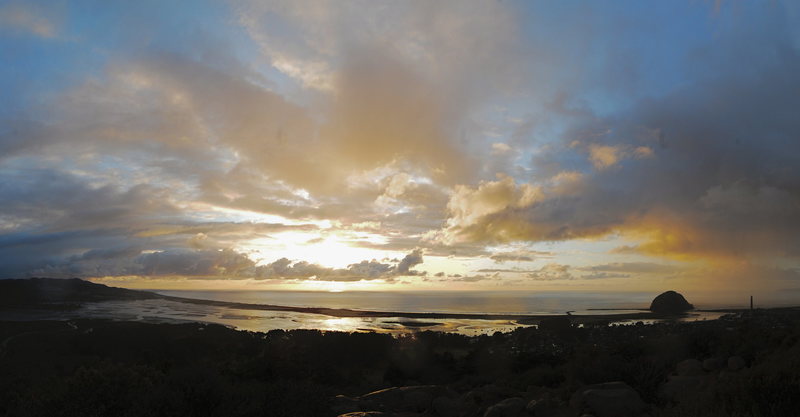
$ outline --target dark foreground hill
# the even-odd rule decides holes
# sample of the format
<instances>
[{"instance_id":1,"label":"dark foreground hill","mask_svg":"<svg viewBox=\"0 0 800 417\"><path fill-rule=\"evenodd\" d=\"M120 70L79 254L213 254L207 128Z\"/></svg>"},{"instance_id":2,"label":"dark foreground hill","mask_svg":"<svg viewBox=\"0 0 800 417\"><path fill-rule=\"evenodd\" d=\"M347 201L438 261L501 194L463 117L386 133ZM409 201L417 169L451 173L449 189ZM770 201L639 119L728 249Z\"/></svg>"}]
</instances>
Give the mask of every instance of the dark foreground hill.
<instances>
[{"instance_id":1,"label":"dark foreground hill","mask_svg":"<svg viewBox=\"0 0 800 417\"><path fill-rule=\"evenodd\" d=\"M119 300L130 300L156 298L160 296L153 293L105 286L76 278L68 279L37 278L29 279L16 279L0 280L0 308L38 306L56 303L74 303Z\"/></svg>"},{"instance_id":2,"label":"dark foreground hill","mask_svg":"<svg viewBox=\"0 0 800 417\"><path fill-rule=\"evenodd\" d=\"M800 410L800 310L778 309L713 321L626 326L563 326L519 329L511 333L476 337L427 332L397 337L372 333L352 334L306 330L255 333L196 323L175 325L92 320L16 322L0 322L0 416L335 416L358 411L350 416L390 417L395 416L578 416L589 412L596 417L612 416L789 416Z\"/></svg>"}]
</instances>

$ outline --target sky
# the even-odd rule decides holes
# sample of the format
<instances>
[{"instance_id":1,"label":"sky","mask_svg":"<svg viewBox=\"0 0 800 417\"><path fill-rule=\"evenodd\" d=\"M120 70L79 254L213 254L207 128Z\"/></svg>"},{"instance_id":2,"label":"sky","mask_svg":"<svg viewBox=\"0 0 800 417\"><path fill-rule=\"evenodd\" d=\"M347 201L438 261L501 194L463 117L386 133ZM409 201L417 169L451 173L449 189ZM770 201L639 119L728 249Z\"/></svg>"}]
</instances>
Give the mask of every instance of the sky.
<instances>
[{"instance_id":1,"label":"sky","mask_svg":"<svg viewBox=\"0 0 800 417\"><path fill-rule=\"evenodd\" d=\"M77 277L132 288L192 289L637 291L686 290L800 293L800 6L794 1L311 1L53 1L0 2L0 278Z\"/></svg>"}]
</instances>

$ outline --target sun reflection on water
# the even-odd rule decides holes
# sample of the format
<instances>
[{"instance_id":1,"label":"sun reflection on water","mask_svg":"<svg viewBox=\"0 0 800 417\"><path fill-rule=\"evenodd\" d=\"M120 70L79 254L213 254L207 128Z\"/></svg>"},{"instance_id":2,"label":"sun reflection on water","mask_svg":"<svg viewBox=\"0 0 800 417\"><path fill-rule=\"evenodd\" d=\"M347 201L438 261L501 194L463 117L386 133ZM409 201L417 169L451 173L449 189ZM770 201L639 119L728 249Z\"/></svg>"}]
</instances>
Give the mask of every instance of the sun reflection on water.
<instances>
[{"instance_id":1,"label":"sun reflection on water","mask_svg":"<svg viewBox=\"0 0 800 417\"><path fill-rule=\"evenodd\" d=\"M360 331L358 327L363 327L364 323L362 318L350 318L344 317L342 318L333 318L322 320L319 327L320 330L350 332Z\"/></svg>"}]
</instances>

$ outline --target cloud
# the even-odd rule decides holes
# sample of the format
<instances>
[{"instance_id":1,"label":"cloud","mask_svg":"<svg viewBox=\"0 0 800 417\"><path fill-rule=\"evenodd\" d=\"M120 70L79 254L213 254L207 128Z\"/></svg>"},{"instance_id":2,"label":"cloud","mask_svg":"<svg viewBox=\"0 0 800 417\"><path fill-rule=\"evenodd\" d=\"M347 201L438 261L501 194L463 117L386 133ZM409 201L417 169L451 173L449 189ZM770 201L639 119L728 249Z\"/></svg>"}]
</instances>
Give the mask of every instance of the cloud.
<instances>
[{"instance_id":1,"label":"cloud","mask_svg":"<svg viewBox=\"0 0 800 417\"><path fill-rule=\"evenodd\" d=\"M749 4L746 25L732 14L709 15L706 5L686 5L687 16L716 20L677 34L668 13L621 12L589 4L564 9L545 4L494 2L280 2L240 1L208 12L158 6L103 3L92 11L109 18L88 26L69 20L76 16L20 2L0 6L0 31L10 35L1 48L16 68L0 82L13 93L0 104L0 275L132 273L281 277L328 276L334 279L389 279L400 273L413 275L424 256L489 258L496 262L531 262L548 255L523 251L495 252L497 243L579 241L584 244L607 236L623 241L614 258L644 255L683 259L780 264L796 262L800 249L800 185L797 109L800 67L794 9L782 4L770 8ZM360 261L336 270L297 260L255 266L233 247L281 232L321 229L355 247L408 254L401 261ZM530 272L537 279L671 274L629 262L586 269L550 267ZM178 33L168 30L184 19L199 22ZM56 54L47 38L70 38ZM654 48L668 38L673 48Z\"/></svg>"},{"instance_id":2,"label":"cloud","mask_svg":"<svg viewBox=\"0 0 800 417\"><path fill-rule=\"evenodd\" d=\"M570 271L570 267L566 265L554 263L549 263L536 270L532 271L528 273L528 278L537 281L552 281L571 280L575 278Z\"/></svg>"},{"instance_id":3,"label":"cloud","mask_svg":"<svg viewBox=\"0 0 800 417\"><path fill-rule=\"evenodd\" d=\"M518 262L529 262L534 260L532 256L510 253L501 253L497 254L493 254L489 257L497 263L502 263L511 261Z\"/></svg>"},{"instance_id":4,"label":"cloud","mask_svg":"<svg viewBox=\"0 0 800 417\"><path fill-rule=\"evenodd\" d=\"M595 169L602 170L613 167L625 159L631 158L642 159L650 158L654 157L655 152L651 147L647 146L611 145L593 144L588 144L589 158Z\"/></svg>"},{"instance_id":5,"label":"cloud","mask_svg":"<svg viewBox=\"0 0 800 417\"><path fill-rule=\"evenodd\" d=\"M621 157L621 151L618 147L606 145L596 145L594 144L589 146L590 159L596 169L604 169L617 164Z\"/></svg>"},{"instance_id":6,"label":"cloud","mask_svg":"<svg viewBox=\"0 0 800 417\"><path fill-rule=\"evenodd\" d=\"M499 280L498 275L494 274L480 274L468 276L463 276L456 274L447 279L447 282L455 282L472 283L486 281L495 281Z\"/></svg>"},{"instance_id":7,"label":"cloud","mask_svg":"<svg viewBox=\"0 0 800 417\"><path fill-rule=\"evenodd\" d=\"M617 262L605 264L579 267L555 263L549 263L537 269L509 268L483 268L475 271L484 274L496 274L500 273L513 274L526 274L528 278L539 281L574 280L578 279L583 280L636 277L641 279L662 278L673 278L698 271L698 266L691 267L682 264L674 265L649 262Z\"/></svg>"},{"instance_id":8,"label":"cloud","mask_svg":"<svg viewBox=\"0 0 800 417\"><path fill-rule=\"evenodd\" d=\"M437 81L437 91L455 86L464 87L463 93L494 86L506 79L511 64L515 30L519 26L512 7L498 3L480 3L466 4L456 1L430 2L414 1L404 3L359 1L342 4L336 4L325 1L307 1L302 4L253 1L242 1L233 6L239 22L276 68L308 87L325 90L331 88L341 67L347 64L352 50L366 45L386 51L420 70L422 74Z\"/></svg>"},{"instance_id":9,"label":"cloud","mask_svg":"<svg viewBox=\"0 0 800 417\"><path fill-rule=\"evenodd\" d=\"M674 265L649 262L616 262L605 264L576 268L582 271L593 272L610 272L619 273L642 274L669 274L678 272L686 269L686 265Z\"/></svg>"},{"instance_id":10,"label":"cloud","mask_svg":"<svg viewBox=\"0 0 800 417\"><path fill-rule=\"evenodd\" d=\"M530 262L539 257L551 257L554 253L543 251L517 250L516 251L502 252L495 252L488 257L497 263L514 262Z\"/></svg>"},{"instance_id":11,"label":"cloud","mask_svg":"<svg viewBox=\"0 0 800 417\"><path fill-rule=\"evenodd\" d=\"M674 278L686 274L698 267L681 264L665 264L650 262L616 262L604 264L573 268L578 271L586 272L579 277L583 279L631 278L632 277L639 279L662 278Z\"/></svg>"},{"instance_id":12,"label":"cloud","mask_svg":"<svg viewBox=\"0 0 800 417\"><path fill-rule=\"evenodd\" d=\"M53 38L57 33L57 24L53 16L41 8L31 4L15 2L10 2L0 8L0 31L4 28L31 34L44 38Z\"/></svg>"},{"instance_id":13,"label":"cloud","mask_svg":"<svg viewBox=\"0 0 800 417\"><path fill-rule=\"evenodd\" d=\"M399 263L396 268L397 274L407 274L411 273L410 268L423 263L423 253L422 249L415 249L409 254L404 257Z\"/></svg>"},{"instance_id":14,"label":"cloud","mask_svg":"<svg viewBox=\"0 0 800 417\"><path fill-rule=\"evenodd\" d=\"M409 269L423 262L421 250L414 250L394 265L387 263L382 263L375 260L366 260L349 265L345 268L329 268L304 261L293 262L285 258L280 259L272 263L262 266L256 266L252 276L260 279L312 279L330 281L353 281L382 279L387 282L394 282L395 277L404 276L418 276L423 275L427 273Z\"/></svg>"},{"instance_id":15,"label":"cloud","mask_svg":"<svg viewBox=\"0 0 800 417\"><path fill-rule=\"evenodd\" d=\"M52 257L43 265L25 271L27 276L70 277L98 277L135 276L147 278L179 276L191 279L213 279L301 280L352 281L380 279L391 283L399 276L425 276L425 272L409 269L423 262L421 251L413 251L402 260L393 264L366 260L349 265L345 268L332 268L305 261L292 261L285 257L264 265L259 265L245 254L231 249L184 249L180 248L156 251L143 250L134 246L103 249L92 249L80 254L60 258ZM33 240L27 244L36 244Z\"/></svg>"},{"instance_id":16,"label":"cloud","mask_svg":"<svg viewBox=\"0 0 800 417\"><path fill-rule=\"evenodd\" d=\"M447 209L450 214L445 233L429 235L429 240L451 243L460 240L482 240L481 235L502 241L512 240L517 232L509 228L510 224L494 217L496 214L519 209L530 206L540 199L542 195L542 188L528 184L516 185L513 178L507 176L495 181L483 181L475 188L464 186L456 186L448 204ZM491 218L497 220L487 224L481 223L486 219ZM482 226L476 228L477 223Z\"/></svg>"},{"instance_id":17,"label":"cloud","mask_svg":"<svg viewBox=\"0 0 800 417\"><path fill-rule=\"evenodd\" d=\"M553 145L547 156L556 171L580 167L581 184L568 190L546 186L552 174L522 182L505 179L457 189L450 198L448 223L442 231L446 241L477 242L552 241L604 236L614 233L643 243L628 248L644 254L683 258L711 257L763 259L785 257L796 259L800 252L800 190L798 186L800 145L800 123L788 109L800 107L800 98L790 92L800 88L800 54L779 26L755 35L743 27L721 35L716 49L696 56L697 63L708 68L707 74L661 97L644 99L625 111L606 117L591 116L575 123L562 136L562 144ZM739 40L752 34L769 46L772 55L763 55L756 50L742 49ZM587 147L569 145L577 140L588 145L593 171L574 162ZM752 62L746 70L735 70L730 67L735 62ZM538 190L534 199L526 200L519 197L532 188Z\"/></svg>"},{"instance_id":18,"label":"cloud","mask_svg":"<svg viewBox=\"0 0 800 417\"><path fill-rule=\"evenodd\" d=\"M601 272L591 272L593 273L583 275L579 278L588 280L599 279L604 279L625 278L629 278L633 275L625 273Z\"/></svg>"}]
</instances>

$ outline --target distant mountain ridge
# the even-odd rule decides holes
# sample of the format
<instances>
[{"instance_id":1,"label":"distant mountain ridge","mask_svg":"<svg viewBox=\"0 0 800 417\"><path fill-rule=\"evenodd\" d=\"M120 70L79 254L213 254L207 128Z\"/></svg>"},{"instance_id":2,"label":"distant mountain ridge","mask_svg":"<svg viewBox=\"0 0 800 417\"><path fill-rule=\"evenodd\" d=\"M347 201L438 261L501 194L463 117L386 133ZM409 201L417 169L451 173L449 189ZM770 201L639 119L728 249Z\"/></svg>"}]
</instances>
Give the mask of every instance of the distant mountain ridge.
<instances>
[{"instance_id":1,"label":"distant mountain ridge","mask_svg":"<svg viewBox=\"0 0 800 417\"><path fill-rule=\"evenodd\" d=\"M123 289L94 283L77 278L62 279L50 278L30 278L28 279L16 279L0 280L0 308L7 307L18 307L41 304L64 303L73 303L118 300L135 300L159 298L159 295L151 292Z\"/></svg>"}]
</instances>

